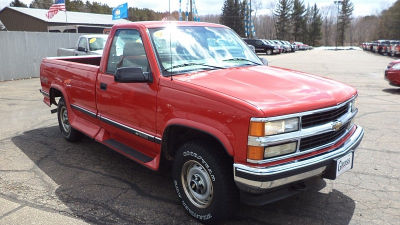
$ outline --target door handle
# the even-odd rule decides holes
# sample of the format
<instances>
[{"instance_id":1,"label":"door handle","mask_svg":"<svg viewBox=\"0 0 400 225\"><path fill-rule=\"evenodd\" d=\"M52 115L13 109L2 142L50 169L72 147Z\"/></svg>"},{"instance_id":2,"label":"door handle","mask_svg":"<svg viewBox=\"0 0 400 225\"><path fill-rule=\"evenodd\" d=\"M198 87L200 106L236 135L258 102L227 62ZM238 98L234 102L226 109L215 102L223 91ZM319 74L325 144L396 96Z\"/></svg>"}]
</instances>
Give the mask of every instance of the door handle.
<instances>
[{"instance_id":1,"label":"door handle","mask_svg":"<svg viewBox=\"0 0 400 225\"><path fill-rule=\"evenodd\" d=\"M106 90L107 88L107 84L103 83L100 83L100 89L102 90Z\"/></svg>"}]
</instances>

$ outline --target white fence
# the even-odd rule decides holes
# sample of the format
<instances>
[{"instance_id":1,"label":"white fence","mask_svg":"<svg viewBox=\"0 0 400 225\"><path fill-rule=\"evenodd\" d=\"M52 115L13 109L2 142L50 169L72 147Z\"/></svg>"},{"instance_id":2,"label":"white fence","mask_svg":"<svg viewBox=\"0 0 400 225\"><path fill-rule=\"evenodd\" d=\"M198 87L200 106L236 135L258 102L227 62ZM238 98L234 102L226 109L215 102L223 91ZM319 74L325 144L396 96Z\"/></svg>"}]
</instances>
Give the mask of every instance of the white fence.
<instances>
[{"instance_id":1,"label":"white fence","mask_svg":"<svg viewBox=\"0 0 400 225\"><path fill-rule=\"evenodd\" d=\"M61 47L66 48L74 47L78 38L82 34L70 33L72 34L56 33L34 32L20 32L0 31L0 81L35 77L39 77L41 60L46 57L57 56L57 49Z\"/></svg>"}]
</instances>

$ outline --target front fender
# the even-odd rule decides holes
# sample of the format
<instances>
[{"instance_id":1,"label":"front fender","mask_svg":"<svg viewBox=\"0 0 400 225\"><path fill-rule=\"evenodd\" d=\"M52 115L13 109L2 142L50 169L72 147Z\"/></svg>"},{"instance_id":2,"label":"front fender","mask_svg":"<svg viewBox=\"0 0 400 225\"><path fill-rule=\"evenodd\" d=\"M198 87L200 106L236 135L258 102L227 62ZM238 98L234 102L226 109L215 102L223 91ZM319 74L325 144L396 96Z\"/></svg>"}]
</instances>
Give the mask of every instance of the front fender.
<instances>
[{"instance_id":1,"label":"front fender","mask_svg":"<svg viewBox=\"0 0 400 225\"><path fill-rule=\"evenodd\" d=\"M232 145L226 135L222 132L215 128L195 121L184 119L179 118L175 118L168 121L165 128L167 128L171 126L176 125L182 126L198 130L199 131L206 133L212 136L218 140L222 145L225 149L228 154L233 157L234 155L234 151Z\"/></svg>"}]
</instances>

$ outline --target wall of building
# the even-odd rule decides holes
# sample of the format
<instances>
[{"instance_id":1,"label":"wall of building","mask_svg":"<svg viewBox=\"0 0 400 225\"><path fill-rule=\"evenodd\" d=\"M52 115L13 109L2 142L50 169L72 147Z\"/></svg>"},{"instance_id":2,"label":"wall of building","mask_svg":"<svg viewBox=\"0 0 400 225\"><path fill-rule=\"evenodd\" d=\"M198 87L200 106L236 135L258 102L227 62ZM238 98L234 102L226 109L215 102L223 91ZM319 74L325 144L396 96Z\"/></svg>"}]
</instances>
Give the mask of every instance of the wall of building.
<instances>
[{"instance_id":1,"label":"wall of building","mask_svg":"<svg viewBox=\"0 0 400 225\"><path fill-rule=\"evenodd\" d=\"M74 47L78 39L81 34L32 32L4 31L0 33L0 81L35 77L39 77L41 60L45 57L52 57L57 56L57 48L67 48Z\"/></svg>"},{"instance_id":2,"label":"wall of building","mask_svg":"<svg viewBox=\"0 0 400 225\"><path fill-rule=\"evenodd\" d=\"M0 15L0 19L3 23L9 32L10 31L24 31L43 32L47 32L47 23L45 22L25 14L16 11L9 8L5 8L1 13Z\"/></svg>"}]
</instances>

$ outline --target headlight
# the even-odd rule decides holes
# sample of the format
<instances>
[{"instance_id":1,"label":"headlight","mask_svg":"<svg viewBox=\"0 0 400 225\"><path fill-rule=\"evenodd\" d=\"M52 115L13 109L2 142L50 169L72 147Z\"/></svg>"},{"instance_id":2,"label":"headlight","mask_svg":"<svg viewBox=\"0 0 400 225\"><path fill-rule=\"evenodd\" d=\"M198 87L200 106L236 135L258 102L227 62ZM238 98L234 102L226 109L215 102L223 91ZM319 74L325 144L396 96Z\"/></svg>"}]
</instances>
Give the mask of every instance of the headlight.
<instances>
[{"instance_id":1,"label":"headlight","mask_svg":"<svg viewBox=\"0 0 400 225\"><path fill-rule=\"evenodd\" d=\"M274 157L288 154L293 153L297 150L297 142L290 142L292 143L288 143L274 146L266 147L265 148L264 154L264 158L270 158Z\"/></svg>"},{"instance_id":2,"label":"headlight","mask_svg":"<svg viewBox=\"0 0 400 225\"><path fill-rule=\"evenodd\" d=\"M288 119L280 120L265 122L250 122L249 135L252 136L260 137L264 136L268 136L285 133L291 132L299 130L299 118L292 118Z\"/></svg>"},{"instance_id":3,"label":"headlight","mask_svg":"<svg viewBox=\"0 0 400 225\"><path fill-rule=\"evenodd\" d=\"M270 135L274 135L278 134L291 132L296 131L299 129L299 119L297 118L294 118L290 119L282 120L267 122L265 124L265 135L269 136Z\"/></svg>"},{"instance_id":4,"label":"headlight","mask_svg":"<svg viewBox=\"0 0 400 225\"><path fill-rule=\"evenodd\" d=\"M265 122L251 121L249 128L249 136L256 137L262 137L280 134L298 131L300 126L299 124L300 120L298 117L292 118ZM297 150L297 141L293 142L285 143L272 146L256 146L248 145L247 154L247 159L254 160L262 160L266 158L270 158L282 155L293 153Z\"/></svg>"},{"instance_id":5,"label":"headlight","mask_svg":"<svg viewBox=\"0 0 400 225\"><path fill-rule=\"evenodd\" d=\"M351 112L353 112L357 110L357 108L358 102L356 97L351 103L350 105L351 107Z\"/></svg>"},{"instance_id":6,"label":"headlight","mask_svg":"<svg viewBox=\"0 0 400 225\"><path fill-rule=\"evenodd\" d=\"M396 63L398 64L394 64L392 67L393 70L400 70L400 63Z\"/></svg>"}]
</instances>

